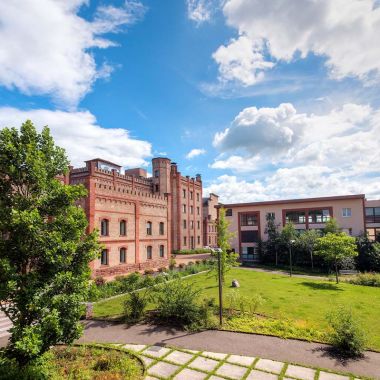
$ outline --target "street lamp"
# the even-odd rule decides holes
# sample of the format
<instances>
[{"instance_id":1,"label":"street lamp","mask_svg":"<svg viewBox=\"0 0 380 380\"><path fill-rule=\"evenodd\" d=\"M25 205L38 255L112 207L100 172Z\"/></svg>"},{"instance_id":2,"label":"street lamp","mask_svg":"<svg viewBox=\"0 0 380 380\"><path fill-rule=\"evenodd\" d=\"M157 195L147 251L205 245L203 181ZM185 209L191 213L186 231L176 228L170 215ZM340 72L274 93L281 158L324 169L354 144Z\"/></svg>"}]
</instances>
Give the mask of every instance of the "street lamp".
<instances>
[{"instance_id":1,"label":"street lamp","mask_svg":"<svg viewBox=\"0 0 380 380\"><path fill-rule=\"evenodd\" d=\"M219 318L220 324L222 327L223 320L222 307L223 309L222 294L222 282L221 263L221 255L222 249L220 248L214 248L216 249L212 249L213 253L217 253L218 261L218 277L219 297Z\"/></svg>"},{"instance_id":2,"label":"street lamp","mask_svg":"<svg viewBox=\"0 0 380 380\"><path fill-rule=\"evenodd\" d=\"M290 240L289 249L289 254L290 270L290 277L292 277L292 244L296 243L295 242L295 240Z\"/></svg>"}]
</instances>

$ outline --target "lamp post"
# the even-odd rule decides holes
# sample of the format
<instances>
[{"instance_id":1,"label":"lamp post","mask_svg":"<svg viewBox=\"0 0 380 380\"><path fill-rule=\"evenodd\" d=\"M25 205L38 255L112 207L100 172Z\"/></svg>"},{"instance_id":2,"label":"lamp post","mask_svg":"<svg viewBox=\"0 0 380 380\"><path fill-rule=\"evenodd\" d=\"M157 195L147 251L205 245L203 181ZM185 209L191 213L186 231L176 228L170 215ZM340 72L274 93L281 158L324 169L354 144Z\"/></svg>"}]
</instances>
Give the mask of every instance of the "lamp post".
<instances>
[{"instance_id":1,"label":"lamp post","mask_svg":"<svg viewBox=\"0 0 380 380\"><path fill-rule=\"evenodd\" d=\"M222 292L222 275L221 270L222 272L221 263L221 255L222 249L220 248L215 248L217 249L212 249L212 251L217 253L218 261L218 278L219 298L219 318L220 326L222 326L223 322L223 316L222 311L223 307Z\"/></svg>"},{"instance_id":2,"label":"lamp post","mask_svg":"<svg viewBox=\"0 0 380 380\"><path fill-rule=\"evenodd\" d=\"M290 240L289 247L289 254L290 270L290 277L292 277L292 244L296 243L295 242L295 240Z\"/></svg>"}]
</instances>

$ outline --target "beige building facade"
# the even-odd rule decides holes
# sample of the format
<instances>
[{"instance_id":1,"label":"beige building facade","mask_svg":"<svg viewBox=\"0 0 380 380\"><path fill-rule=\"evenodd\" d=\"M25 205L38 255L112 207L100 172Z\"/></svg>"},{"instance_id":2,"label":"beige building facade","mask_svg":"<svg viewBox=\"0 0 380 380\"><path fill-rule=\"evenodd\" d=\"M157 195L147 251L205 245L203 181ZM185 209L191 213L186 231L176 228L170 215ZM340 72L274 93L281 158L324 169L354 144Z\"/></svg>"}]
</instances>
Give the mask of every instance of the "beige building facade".
<instances>
[{"instance_id":1,"label":"beige building facade","mask_svg":"<svg viewBox=\"0 0 380 380\"><path fill-rule=\"evenodd\" d=\"M218 195L211 193L208 198L203 198L203 245L210 247L218 247L217 221L218 215L217 207L219 203L218 200L219 199Z\"/></svg>"}]
</instances>

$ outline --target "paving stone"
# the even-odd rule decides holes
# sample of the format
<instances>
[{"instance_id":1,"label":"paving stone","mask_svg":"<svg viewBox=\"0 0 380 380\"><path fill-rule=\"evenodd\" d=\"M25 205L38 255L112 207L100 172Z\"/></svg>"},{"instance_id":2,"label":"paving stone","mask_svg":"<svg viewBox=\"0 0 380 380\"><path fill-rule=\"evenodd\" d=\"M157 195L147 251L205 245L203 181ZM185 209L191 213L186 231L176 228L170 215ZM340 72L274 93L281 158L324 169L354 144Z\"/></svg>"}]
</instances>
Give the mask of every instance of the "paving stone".
<instances>
[{"instance_id":1,"label":"paving stone","mask_svg":"<svg viewBox=\"0 0 380 380\"><path fill-rule=\"evenodd\" d=\"M227 356L227 354L211 352L206 351L201 354L203 356L209 357L213 359L222 360Z\"/></svg>"},{"instance_id":2,"label":"paving stone","mask_svg":"<svg viewBox=\"0 0 380 380\"><path fill-rule=\"evenodd\" d=\"M146 380L159 380L155 377L147 376L143 379Z\"/></svg>"},{"instance_id":3,"label":"paving stone","mask_svg":"<svg viewBox=\"0 0 380 380\"><path fill-rule=\"evenodd\" d=\"M273 374L268 373L256 370L252 370L248 376L247 375L246 380L278 380L278 376Z\"/></svg>"},{"instance_id":4,"label":"paving stone","mask_svg":"<svg viewBox=\"0 0 380 380\"><path fill-rule=\"evenodd\" d=\"M233 379L237 379L238 380L242 378L247 371L247 368L241 367L233 364L225 363L216 371L217 376L218 375L225 376Z\"/></svg>"},{"instance_id":5,"label":"paving stone","mask_svg":"<svg viewBox=\"0 0 380 380\"><path fill-rule=\"evenodd\" d=\"M126 344L121 347L127 349L137 352L141 351L147 347L146 345L130 344Z\"/></svg>"},{"instance_id":6,"label":"paving stone","mask_svg":"<svg viewBox=\"0 0 380 380\"><path fill-rule=\"evenodd\" d=\"M188 379L195 380L201 380L205 379L208 375L204 373L199 372L194 370L188 369L190 368L185 368L174 377L174 380L190 380Z\"/></svg>"},{"instance_id":7,"label":"paving stone","mask_svg":"<svg viewBox=\"0 0 380 380\"><path fill-rule=\"evenodd\" d=\"M230 355L230 357L226 360L231 363L238 364L245 366L249 366L254 362L255 358L253 357L244 356L236 355Z\"/></svg>"},{"instance_id":8,"label":"paving stone","mask_svg":"<svg viewBox=\"0 0 380 380\"><path fill-rule=\"evenodd\" d=\"M256 363L255 368L256 369L262 370L279 374L281 371L285 363L276 361L265 359L261 359Z\"/></svg>"},{"instance_id":9,"label":"paving stone","mask_svg":"<svg viewBox=\"0 0 380 380\"><path fill-rule=\"evenodd\" d=\"M140 357L146 366L148 366L155 360L141 355Z\"/></svg>"},{"instance_id":10,"label":"paving stone","mask_svg":"<svg viewBox=\"0 0 380 380\"><path fill-rule=\"evenodd\" d=\"M189 368L190 367L202 370L208 372L214 370L214 369L219 363L218 361L211 359L206 358L199 356L194 361L189 364Z\"/></svg>"},{"instance_id":11,"label":"paving stone","mask_svg":"<svg viewBox=\"0 0 380 380\"><path fill-rule=\"evenodd\" d=\"M173 351L167 356L166 356L164 360L170 361L181 365L186 363L194 357L195 356L191 354L178 351Z\"/></svg>"},{"instance_id":12,"label":"paving stone","mask_svg":"<svg viewBox=\"0 0 380 380\"><path fill-rule=\"evenodd\" d=\"M173 375L180 367L175 365L163 362L158 362L158 363L154 365L150 368L148 370L148 374L150 375L162 377L169 377Z\"/></svg>"},{"instance_id":13,"label":"paving stone","mask_svg":"<svg viewBox=\"0 0 380 380\"><path fill-rule=\"evenodd\" d=\"M320 371L319 378L319 380L349 380L349 377L347 376L340 375L326 372L322 371Z\"/></svg>"},{"instance_id":14,"label":"paving stone","mask_svg":"<svg viewBox=\"0 0 380 380\"><path fill-rule=\"evenodd\" d=\"M212 375L214 376L212 376L207 380L225 380L225 378L222 378L218 376Z\"/></svg>"},{"instance_id":15,"label":"paving stone","mask_svg":"<svg viewBox=\"0 0 380 380\"><path fill-rule=\"evenodd\" d=\"M142 353L150 356L160 358L162 357L169 352L170 352L170 349L164 347L158 346L151 346L144 350Z\"/></svg>"},{"instance_id":16,"label":"paving stone","mask_svg":"<svg viewBox=\"0 0 380 380\"><path fill-rule=\"evenodd\" d=\"M195 350L185 349L186 351L194 354L198 354L200 351Z\"/></svg>"},{"instance_id":17,"label":"paving stone","mask_svg":"<svg viewBox=\"0 0 380 380\"><path fill-rule=\"evenodd\" d=\"M289 365L286 371L285 375L288 376L294 377L298 379L307 380L314 380L315 375L316 371L314 369L298 366L293 365Z\"/></svg>"}]
</instances>

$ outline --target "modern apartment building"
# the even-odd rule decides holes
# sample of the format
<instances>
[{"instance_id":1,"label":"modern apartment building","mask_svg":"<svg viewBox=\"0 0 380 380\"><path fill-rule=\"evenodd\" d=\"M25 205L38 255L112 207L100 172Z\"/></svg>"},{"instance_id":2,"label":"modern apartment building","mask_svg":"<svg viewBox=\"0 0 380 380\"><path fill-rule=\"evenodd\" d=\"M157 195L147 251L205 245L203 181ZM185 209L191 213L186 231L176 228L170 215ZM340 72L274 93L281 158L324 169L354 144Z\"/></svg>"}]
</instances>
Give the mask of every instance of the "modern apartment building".
<instances>
[{"instance_id":1,"label":"modern apartment building","mask_svg":"<svg viewBox=\"0 0 380 380\"><path fill-rule=\"evenodd\" d=\"M235 235L231 243L233 249L240 253L242 261L254 261L258 259L258 242L267 240L267 236L265 232L267 214L272 217L280 230L287 222L292 222L297 230L316 229L323 229L327 221L333 217L337 220L343 231L353 236L358 236L366 231L371 239L375 239L376 233L380 233L380 201L367 201L364 194L337 196L303 199L283 200L247 203L227 204L222 205L226 208L226 215L231 224L230 229Z\"/></svg>"},{"instance_id":2,"label":"modern apartment building","mask_svg":"<svg viewBox=\"0 0 380 380\"><path fill-rule=\"evenodd\" d=\"M217 210L218 200L218 195L211 193L208 198L203 198L203 246L216 247L218 244L217 237L217 220L218 214Z\"/></svg>"},{"instance_id":3,"label":"modern apartment building","mask_svg":"<svg viewBox=\"0 0 380 380\"><path fill-rule=\"evenodd\" d=\"M88 189L88 196L79 203L85 209L89 224L88 230L99 229L100 241L104 246L100 259L91 262L92 276L112 276L135 271L166 266L172 250L188 248L199 248L203 246L202 202L202 183L200 174L193 178L182 176L174 162L167 158L156 158L152 159L153 177L148 177L146 170L140 168L125 170L123 174L120 165L99 158L86 161L85 167L77 168L70 167L68 175L63 179L65 183L82 184Z\"/></svg>"}]
</instances>

